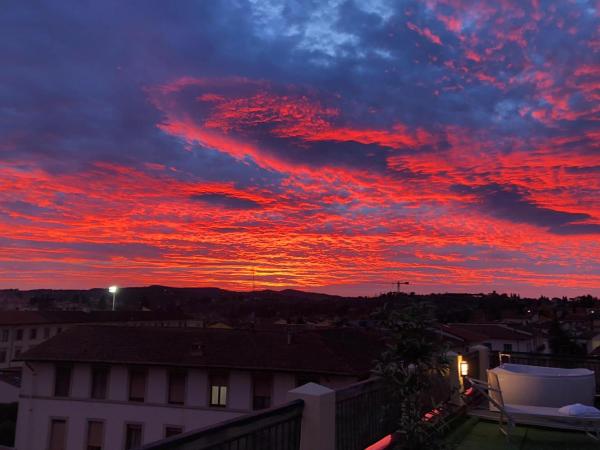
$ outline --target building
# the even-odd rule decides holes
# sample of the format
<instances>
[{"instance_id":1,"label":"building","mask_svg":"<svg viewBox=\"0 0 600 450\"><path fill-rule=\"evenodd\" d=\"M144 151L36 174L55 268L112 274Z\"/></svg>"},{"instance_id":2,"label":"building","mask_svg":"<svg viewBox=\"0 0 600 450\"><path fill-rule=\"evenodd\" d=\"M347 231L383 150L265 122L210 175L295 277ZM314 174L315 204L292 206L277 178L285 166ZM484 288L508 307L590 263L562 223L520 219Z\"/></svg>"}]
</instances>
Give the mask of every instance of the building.
<instances>
[{"instance_id":1,"label":"building","mask_svg":"<svg viewBox=\"0 0 600 450\"><path fill-rule=\"evenodd\" d=\"M508 352L512 351L527 352L535 351L536 345L533 334L503 324L493 323L453 323L441 326L441 335L448 335L461 340L464 342L465 350L474 345L484 345L488 347L493 351Z\"/></svg>"},{"instance_id":2,"label":"building","mask_svg":"<svg viewBox=\"0 0 600 450\"><path fill-rule=\"evenodd\" d=\"M24 363L17 429L16 450L33 450L128 449L175 434L211 425L237 416L283 403L287 392L310 381L332 388L339 388L369 376L373 361L381 350L381 339L376 335L357 330L307 330L294 332L179 328L80 326L65 331L22 355Z\"/></svg>"},{"instance_id":3,"label":"building","mask_svg":"<svg viewBox=\"0 0 600 450\"><path fill-rule=\"evenodd\" d=\"M0 404L14 403L18 402L19 396L20 387L21 379L21 374L20 370L2 370L0 373Z\"/></svg>"},{"instance_id":4,"label":"building","mask_svg":"<svg viewBox=\"0 0 600 450\"><path fill-rule=\"evenodd\" d=\"M180 313L167 313L147 311L96 311L92 312L72 311L1 311L0 316L0 369L18 367L22 364L14 361L22 353L69 328L79 324L94 323L113 324L135 326L188 326L196 324L187 316Z\"/></svg>"}]
</instances>

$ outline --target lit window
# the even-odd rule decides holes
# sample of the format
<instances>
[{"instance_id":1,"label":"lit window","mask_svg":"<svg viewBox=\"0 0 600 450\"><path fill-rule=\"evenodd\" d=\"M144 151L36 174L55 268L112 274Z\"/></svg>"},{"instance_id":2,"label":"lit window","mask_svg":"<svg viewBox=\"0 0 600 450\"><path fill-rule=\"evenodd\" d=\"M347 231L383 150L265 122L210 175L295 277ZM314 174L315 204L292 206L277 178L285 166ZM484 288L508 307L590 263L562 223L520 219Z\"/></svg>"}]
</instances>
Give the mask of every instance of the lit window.
<instances>
[{"instance_id":1,"label":"lit window","mask_svg":"<svg viewBox=\"0 0 600 450\"><path fill-rule=\"evenodd\" d=\"M50 429L48 445L48 450L66 450L66 420L62 419L52 419L50 423Z\"/></svg>"},{"instance_id":2,"label":"lit window","mask_svg":"<svg viewBox=\"0 0 600 450\"><path fill-rule=\"evenodd\" d=\"M103 450L103 438L104 426L103 422L99 421L88 421L87 442L87 450Z\"/></svg>"},{"instance_id":3,"label":"lit window","mask_svg":"<svg viewBox=\"0 0 600 450\"><path fill-rule=\"evenodd\" d=\"M142 424L127 424L126 427L125 446L125 450L134 449L142 445Z\"/></svg>"},{"instance_id":4,"label":"lit window","mask_svg":"<svg viewBox=\"0 0 600 450\"><path fill-rule=\"evenodd\" d=\"M271 374L265 373L257 373L253 375L253 409L257 410L269 408L271 405L272 379Z\"/></svg>"},{"instance_id":5,"label":"lit window","mask_svg":"<svg viewBox=\"0 0 600 450\"><path fill-rule=\"evenodd\" d=\"M182 371L174 370L169 372L168 379L168 402L172 404L184 404L185 398L186 372Z\"/></svg>"},{"instance_id":6,"label":"lit window","mask_svg":"<svg viewBox=\"0 0 600 450\"><path fill-rule=\"evenodd\" d=\"M55 366L55 374L54 395L60 397L65 397L69 396L71 379L71 366Z\"/></svg>"},{"instance_id":7,"label":"lit window","mask_svg":"<svg viewBox=\"0 0 600 450\"><path fill-rule=\"evenodd\" d=\"M109 369L106 367L93 367L91 377L91 398L96 399L105 399L107 396L107 392L109 373Z\"/></svg>"},{"instance_id":8,"label":"lit window","mask_svg":"<svg viewBox=\"0 0 600 450\"><path fill-rule=\"evenodd\" d=\"M131 401L144 402L145 398L146 384L146 370L142 369L131 369L129 373L129 400Z\"/></svg>"},{"instance_id":9,"label":"lit window","mask_svg":"<svg viewBox=\"0 0 600 450\"><path fill-rule=\"evenodd\" d=\"M227 407L228 374L224 372L213 372L209 374L210 396L210 406Z\"/></svg>"}]
</instances>

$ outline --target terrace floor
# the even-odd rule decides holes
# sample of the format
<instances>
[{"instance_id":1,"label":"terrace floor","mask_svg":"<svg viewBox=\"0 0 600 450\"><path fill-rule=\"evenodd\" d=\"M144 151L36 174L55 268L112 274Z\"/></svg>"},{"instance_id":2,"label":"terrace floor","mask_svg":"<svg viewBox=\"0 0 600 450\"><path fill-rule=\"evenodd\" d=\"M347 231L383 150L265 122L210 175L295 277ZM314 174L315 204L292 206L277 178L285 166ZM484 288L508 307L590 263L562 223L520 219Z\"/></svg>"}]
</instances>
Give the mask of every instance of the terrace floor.
<instances>
[{"instance_id":1,"label":"terrace floor","mask_svg":"<svg viewBox=\"0 0 600 450\"><path fill-rule=\"evenodd\" d=\"M494 450L498 449L507 450L511 449L526 450L577 450L600 449L600 442L596 442L581 432L561 430L555 430L530 426L517 426L511 436L510 443L499 430L497 423L483 421L477 418L470 418L460 426L449 436L449 440L455 445L457 450Z\"/></svg>"}]
</instances>

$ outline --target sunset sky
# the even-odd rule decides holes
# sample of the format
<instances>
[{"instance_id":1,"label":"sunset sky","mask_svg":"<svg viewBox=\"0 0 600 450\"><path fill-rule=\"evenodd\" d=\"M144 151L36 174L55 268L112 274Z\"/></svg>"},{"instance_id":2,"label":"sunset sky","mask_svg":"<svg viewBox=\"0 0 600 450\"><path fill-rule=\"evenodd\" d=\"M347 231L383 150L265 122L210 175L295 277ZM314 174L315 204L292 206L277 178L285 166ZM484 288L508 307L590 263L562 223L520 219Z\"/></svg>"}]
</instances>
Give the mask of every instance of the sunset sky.
<instances>
[{"instance_id":1,"label":"sunset sky","mask_svg":"<svg viewBox=\"0 0 600 450\"><path fill-rule=\"evenodd\" d=\"M81 288L156 284L251 289L253 273L257 288L294 288L344 294L373 294L393 289L392 281L410 280L412 292L513 292L529 295L600 295L600 2L589 0L532 1L395 0L79 1L34 2L7 0L0 16L0 288Z\"/></svg>"}]
</instances>

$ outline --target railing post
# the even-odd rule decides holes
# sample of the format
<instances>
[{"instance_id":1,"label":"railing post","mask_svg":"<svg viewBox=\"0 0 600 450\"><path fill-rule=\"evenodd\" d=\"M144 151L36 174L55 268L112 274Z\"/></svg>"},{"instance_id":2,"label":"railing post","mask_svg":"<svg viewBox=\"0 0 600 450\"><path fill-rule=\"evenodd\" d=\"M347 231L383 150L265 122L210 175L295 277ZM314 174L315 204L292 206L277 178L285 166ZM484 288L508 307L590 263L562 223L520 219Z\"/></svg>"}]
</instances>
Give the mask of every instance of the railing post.
<instances>
[{"instance_id":1,"label":"railing post","mask_svg":"<svg viewBox=\"0 0 600 450\"><path fill-rule=\"evenodd\" d=\"M483 345L476 345L471 347L471 351L477 351L479 355L479 374L477 375L480 380L485 381L487 380L487 371L490 367L490 350L487 346Z\"/></svg>"},{"instance_id":2,"label":"railing post","mask_svg":"<svg viewBox=\"0 0 600 450\"><path fill-rule=\"evenodd\" d=\"M458 405L464 404L461 398L461 394L463 390L463 385L462 378L460 374L460 366L461 356L455 352L449 351L446 355L448 360L449 366L449 383L451 391L451 403Z\"/></svg>"},{"instance_id":3,"label":"railing post","mask_svg":"<svg viewBox=\"0 0 600 450\"><path fill-rule=\"evenodd\" d=\"M314 383L309 383L287 392L287 400L303 399L304 403L304 407L301 425L301 431L300 450L335 450L335 391L321 385Z\"/></svg>"}]
</instances>

